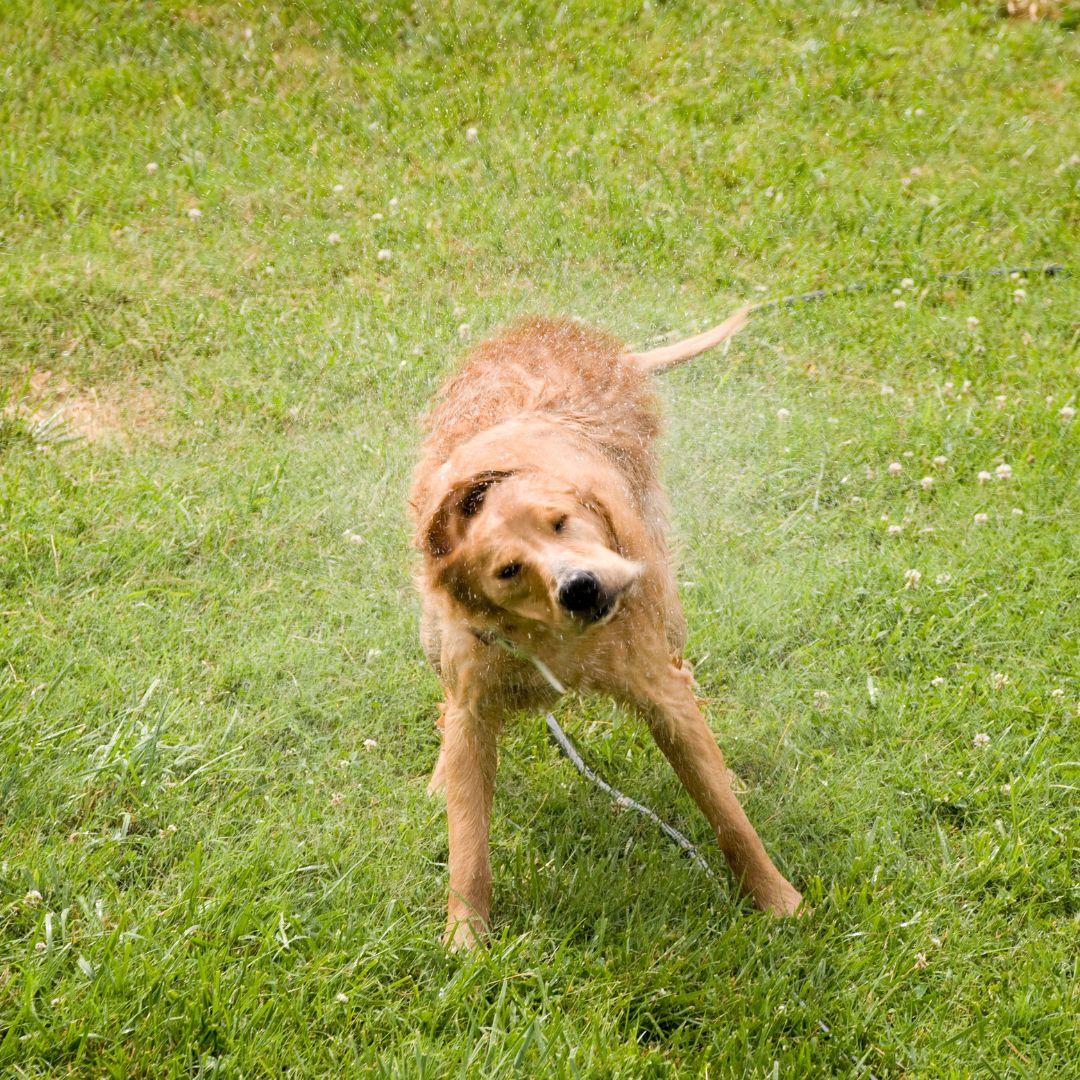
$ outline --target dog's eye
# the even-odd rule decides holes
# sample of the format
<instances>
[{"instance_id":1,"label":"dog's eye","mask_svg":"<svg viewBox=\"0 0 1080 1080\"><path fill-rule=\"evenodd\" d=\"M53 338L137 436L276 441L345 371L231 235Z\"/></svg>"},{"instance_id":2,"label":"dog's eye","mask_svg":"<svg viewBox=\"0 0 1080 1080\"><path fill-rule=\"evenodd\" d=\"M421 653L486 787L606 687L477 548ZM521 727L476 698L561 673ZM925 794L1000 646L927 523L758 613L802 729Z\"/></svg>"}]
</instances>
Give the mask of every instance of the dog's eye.
<instances>
[{"instance_id":1,"label":"dog's eye","mask_svg":"<svg viewBox=\"0 0 1080 1080\"><path fill-rule=\"evenodd\" d=\"M555 520L552 525L553 531L558 534L564 530L567 520L567 515L562 515Z\"/></svg>"},{"instance_id":2,"label":"dog's eye","mask_svg":"<svg viewBox=\"0 0 1080 1080\"><path fill-rule=\"evenodd\" d=\"M517 577L521 569L521 564L514 562L505 565L498 570L496 574L497 578L503 580L509 580Z\"/></svg>"}]
</instances>

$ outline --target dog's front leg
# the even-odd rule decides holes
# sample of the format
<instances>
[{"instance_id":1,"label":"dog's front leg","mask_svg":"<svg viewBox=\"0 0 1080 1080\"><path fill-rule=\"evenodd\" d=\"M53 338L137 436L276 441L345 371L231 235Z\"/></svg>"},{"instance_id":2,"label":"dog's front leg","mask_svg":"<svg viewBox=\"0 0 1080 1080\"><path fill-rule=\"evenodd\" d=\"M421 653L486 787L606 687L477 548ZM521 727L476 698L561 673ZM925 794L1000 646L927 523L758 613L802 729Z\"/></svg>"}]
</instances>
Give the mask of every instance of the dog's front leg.
<instances>
[{"instance_id":1,"label":"dog's front leg","mask_svg":"<svg viewBox=\"0 0 1080 1080\"><path fill-rule=\"evenodd\" d=\"M445 779L449 836L449 887L448 916L445 940L453 949L472 948L488 927L492 888L489 852L489 828L497 760L498 718L472 706L459 704L451 700L446 705L444 738L440 759Z\"/></svg>"},{"instance_id":2,"label":"dog's front leg","mask_svg":"<svg viewBox=\"0 0 1080 1080\"><path fill-rule=\"evenodd\" d=\"M672 664L655 679L638 681L633 693L635 703L647 720L654 738L681 781L709 821L742 892L750 897L758 908L779 915L793 915L801 902L802 896L777 870L732 790L722 753L696 702L692 678L687 670Z\"/></svg>"}]
</instances>

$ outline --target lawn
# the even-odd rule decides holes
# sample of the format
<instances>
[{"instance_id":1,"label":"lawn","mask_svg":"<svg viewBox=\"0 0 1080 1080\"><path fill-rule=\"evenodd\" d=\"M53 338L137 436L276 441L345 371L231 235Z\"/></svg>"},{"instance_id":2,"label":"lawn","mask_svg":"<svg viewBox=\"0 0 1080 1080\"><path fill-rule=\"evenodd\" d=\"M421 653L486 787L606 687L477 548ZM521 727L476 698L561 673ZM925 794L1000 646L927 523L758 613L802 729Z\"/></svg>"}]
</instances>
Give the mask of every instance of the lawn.
<instances>
[{"instance_id":1,"label":"lawn","mask_svg":"<svg viewBox=\"0 0 1080 1080\"><path fill-rule=\"evenodd\" d=\"M993 2L422 3L7 0L0 33L0 1072L18 1077L243 1075L1064 1077L1075 1067L1078 972L1077 791L1080 780L1080 348L1078 276L935 280L961 268L1076 263L1080 220L1080 54L1074 6L1059 21L1006 20ZM701 329L742 301L862 280L874 289L760 316L729 348L664 377L664 464L696 673L716 732L766 846L812 907L799 922L773 922L740 904L701 819L638 722L602 701L563 701L558 713L591 765L692 836L719 874L711 881L644 820L615 809L557 754L538 716L517 721L503 741L493 829L494 935L481 955L448 955L440 945L446 886L445 815L423 790L435 758L437 685L420 652L404 501L420 412L466 343L526 311L575 313L640 345Z\"/></svg>"}]
</instances>

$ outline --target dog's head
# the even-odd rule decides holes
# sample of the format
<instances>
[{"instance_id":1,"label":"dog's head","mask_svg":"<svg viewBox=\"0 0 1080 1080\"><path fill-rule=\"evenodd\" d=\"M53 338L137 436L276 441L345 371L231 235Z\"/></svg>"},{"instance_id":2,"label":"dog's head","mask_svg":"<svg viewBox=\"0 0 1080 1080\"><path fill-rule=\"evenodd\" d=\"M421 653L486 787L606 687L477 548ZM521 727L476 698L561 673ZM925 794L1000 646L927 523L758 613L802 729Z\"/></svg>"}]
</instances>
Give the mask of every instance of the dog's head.
<instances>
[{"instance_id":1,"label":"dog's head","mask_svg":"<svg viewBox=\"0 0 1080 1080\"><path fill-rule=\"evenodd\" d=\"M477 615L495 619L508 615L559 629L582 632L606 623L615 616L628 590L641 576L642 565L625 555L610 511L598 493L538 471L483 471L453 484L421 525L419 543L429 564L433 582Z\"/></svg>"}]
</instances>

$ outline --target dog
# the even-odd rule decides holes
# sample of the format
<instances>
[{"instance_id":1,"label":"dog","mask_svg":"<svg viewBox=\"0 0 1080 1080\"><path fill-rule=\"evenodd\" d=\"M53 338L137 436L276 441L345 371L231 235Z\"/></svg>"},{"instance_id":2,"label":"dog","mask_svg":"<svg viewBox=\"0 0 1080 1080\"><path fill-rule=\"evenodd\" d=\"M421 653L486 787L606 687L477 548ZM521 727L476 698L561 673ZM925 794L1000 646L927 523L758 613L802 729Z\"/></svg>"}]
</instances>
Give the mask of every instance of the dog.
<instances>
[{"instance_id":1,"label":"dog","mask_svg":"<svg viewBox=\"0 0 1080 1080\"><path fill-rule=\"evenodd\" d=\"M449 838L449 893L445 941L453 948L472 948L488 930L492 894L489 830L500 728L508 714L549 705L558 694L543 668L569 689L603 693L642 715L659 747L708 820L741 890L758 908L779 915L794 915L803 898L774 866L733 792L722 754L700 710L689 665L682 660L686 630L666 541L666 504L653 447L660 430L660 410L651 375L728 340L744 324L750 309L745 307L711 330L673 345L638 353L625 350L616 339L570 320L530 318L473 348L461 369L444 384L426 418L427 435L414 473L409 502L420 558L416 578L422 606L421 635L424 650L443 686L441 750L428 790L445 791Z\"/></svg>"}]
</instances>

